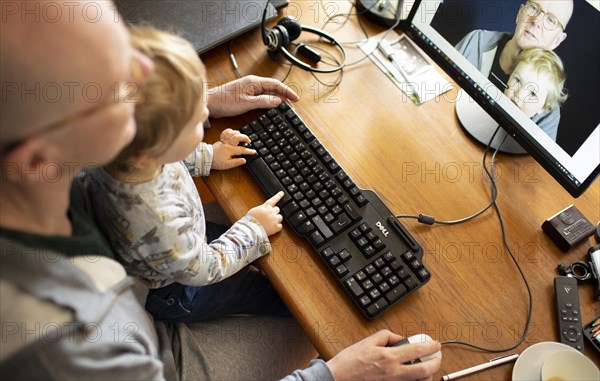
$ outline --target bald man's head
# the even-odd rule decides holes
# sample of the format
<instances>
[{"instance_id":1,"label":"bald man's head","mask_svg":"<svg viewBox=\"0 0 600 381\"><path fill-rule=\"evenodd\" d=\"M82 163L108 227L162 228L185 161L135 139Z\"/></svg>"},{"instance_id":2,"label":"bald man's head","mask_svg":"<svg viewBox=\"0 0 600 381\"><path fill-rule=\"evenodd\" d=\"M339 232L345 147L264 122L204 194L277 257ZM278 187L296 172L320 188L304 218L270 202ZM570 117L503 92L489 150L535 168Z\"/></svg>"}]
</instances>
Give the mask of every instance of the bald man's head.
<instances>
[{"instance_id":1,"label":"bald man's head","mask_svg":"<svg viewBox=\"0 0 600 381\"><path fill-rule=\"evenodd\" d=\"M533 48L543 48L549 50L553 50L561 44L566 39L567 35L564 30L572 17L574 5L572 0L538 0L536 1L529 1L522 5L519 10L516 21L516 26L514 36L516 43L521 50L525 50ZM555 23L548 21L555 20Z\"/></svg>"},{"instance_id":2,"label":"bald man's head","mask_svg":"<svg viewBox=\"0 0 600 381\"><path fill-rule=\"evenodd\" d=\"M73 114L84 111L114 98L116 82L128 77L130 68L130 48L127 32L116 16L114 7L110 1L81 2L27 1L23 2L2 2L1 65L2 90L1 99L2 108L0 126L3 146L31 135Z\"/></svg>"}]
</instances>

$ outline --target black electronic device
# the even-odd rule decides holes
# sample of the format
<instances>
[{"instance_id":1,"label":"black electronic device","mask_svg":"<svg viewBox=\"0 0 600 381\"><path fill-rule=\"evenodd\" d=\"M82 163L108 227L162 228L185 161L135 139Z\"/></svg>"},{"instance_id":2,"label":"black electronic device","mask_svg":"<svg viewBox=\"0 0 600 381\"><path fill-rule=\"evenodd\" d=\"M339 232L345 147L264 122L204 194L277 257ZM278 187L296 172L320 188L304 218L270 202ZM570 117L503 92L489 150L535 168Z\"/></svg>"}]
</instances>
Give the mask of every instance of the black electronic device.
<instances>
[{"instance_id":1,"label":"black electronic device","mask_svg":"<svg viewBox=\"0 0 600 381\"><path fill-rule=\"evenodd\" d=\"M266 23L269 0L267 0L263 13L261 25L263 43L267 46L267 50L270 57L276 59L281 55L287 59L291 64L307 71L318 73L334 73L340 71L344 66L346 62L346 51L342 44L337 41L333 36L322 30L309 26L301 25L299 21L293 17L289 16L282 17L272 29L267 28ZM296 57L290 50L293 41L299 38L302 32L306 32L314 35L336 47L340 54L340 59L339 64L326 68L322 68L314 67ZM311 60L313 63L318 62Z\"/></svg>"},{"instance_id":2,"label":"black electronic device","mask_svg":"<svg viewBox=\"0 0 600 381\"><path fill-rule=\"evenodd\" d=\"M269 198L281 190L286 194L278 204L284 217L296 234L307 239L316 254L326 265L352 300L368 319L376 318L430 280L431 275L422 262L423 252L420 246L373 191L360 189L319 141L294 110L285 102L240 129L252 142L249 147L257 151L256 155L247 156L246 167Z\"/></svg>"},{"instance_id":3,"label":"black electronic device","mask_svg":"<svg viewBox=\"0 0 600 381\"><path fill-rule=\"evenodd\" d=\"M567 276L557 276L554 280L556 313L558 326L559 342L570 346L582 352L584 348L583 333L581 318L577 280L575 278Z\"/></svg>"},{"instance_id":4,"label":"black electronic device","mask_svg":"<svg viewBox=\"0 0 600 381\"><path fill-rule=\"evenodd\" d=\"M565 253L574 246L594 234L595 230L594 226L590 222L574 205L570 205L549 218L542 224L542 229L547 236Z\"/></svg>"},{"instance_id":5,"label":"black electronic device","mask_svg":"<svg viewBox=\"0 0 600 381\"><path fill-rule=\"evenodd\" d=\"M600 11L592 1L574 1L574 10L563 36L560 25L549 25L548 14L544 13L537 25L529 3L519 0L498 1L490 0L467 2L460 0L417 0L403 26L405 33L425 51L466 93L460 93L454 101L464 130L483 144L487 144L499 124L503 129L503 134L498 134L491 146L496 147L508 135L508 140L500 148L520 152L527 152L574 197L581 195L600 173L600 70L600 49L594 49L588 54L581 54L582 50L589 51L588 46L600 46L600 33L590 32L592 24L597 32L600 24ZM553 131L558 131L554 140L550 131L542 129L542 121L535 122L503 93L505 89L499 87L502 79L496 80L492 77L497 51L487 48L487 43L495 47L505 38L510 38L517 25L520 34L526 28L529 34L539 38L540 31L532 28L543 28L545 35L553 31L558 37L566 37L554 50L563 62L567 79L565 85L570 97L560 108L560 117L555 116L551 123ZM481 111L488 124L483 123L479 116L471 123L462 119L459 106L465 104ZM458 50L466 46L475 52L482 51L481 63L475 63L467 53L468 49ZM479 111L468 112L465 116L478 115ZM481 131L473 130L477 126L484 126ZM416 88L417 92L429 90ZM538 82L528 83L535 87ZM558 119L558 130L554 129ZM538 16L542 10L537 7Z\"/></svg>"},{"instance_id":6,"label":"black electronic device","mask_svg":"<svg viewBox=\"0 0 600 381\"><path fill-rule=\"evenodd\" d=\"M595 298L600 301L600 244L598 244L593 246L588 250L589 260L588 262L584 261L579 261L572 263L568 266L560 263L557 268L559 274L566 276L570 276L582 282L593 281L596 289L595 294Z\"/></svg>"}]
</instances>

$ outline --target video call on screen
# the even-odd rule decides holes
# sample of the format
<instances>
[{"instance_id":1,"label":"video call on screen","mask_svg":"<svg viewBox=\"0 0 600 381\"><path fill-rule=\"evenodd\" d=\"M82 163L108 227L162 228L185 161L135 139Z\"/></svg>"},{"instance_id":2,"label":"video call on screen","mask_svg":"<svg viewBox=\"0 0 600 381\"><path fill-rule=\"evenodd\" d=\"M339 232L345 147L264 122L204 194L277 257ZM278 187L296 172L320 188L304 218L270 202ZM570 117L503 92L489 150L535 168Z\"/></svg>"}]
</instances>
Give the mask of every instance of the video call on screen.
<instances>
[{"instance_id":1,"label":"video call on screen","mask_svg":"<svg viewBox=\"0 0 600 381\"><path fill-rule=\"evenodd\" d=\"M566 78L565 87L569 97L560 108L560 118L556 139L556 143L568 154L573 156L599 124L600 118L600 95L598 91L600 85L600 11L586 0L575 0L573 14L565 30L567 37L554 51L563 62ZM430 25L451 44L455 46L470 32L476 30L500 31L512 33L515 31L515 22L519 9L525 1L489 0L478 1L445 0L440 5ZM498 83L491 78L492 83Z\"/></svg>"}]
</instances>

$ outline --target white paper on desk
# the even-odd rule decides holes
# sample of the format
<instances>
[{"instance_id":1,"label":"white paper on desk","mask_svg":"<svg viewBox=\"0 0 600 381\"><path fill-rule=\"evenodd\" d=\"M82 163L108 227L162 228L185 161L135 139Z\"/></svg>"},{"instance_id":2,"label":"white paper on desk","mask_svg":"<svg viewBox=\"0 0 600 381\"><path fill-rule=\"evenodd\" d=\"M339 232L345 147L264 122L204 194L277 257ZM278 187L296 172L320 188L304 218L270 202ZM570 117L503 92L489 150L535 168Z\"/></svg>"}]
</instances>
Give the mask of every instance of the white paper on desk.
<instances>
[{"instance_id":1,"label":"white paper on desk","mask_svg":"<svg viewBox=\"0 0 600 381\"><path fill-rule=\"evenodd\" d=\"M454 87L437 71L435 66L431 64L430 59L405 35L400 36L395 31L386 31L370 38L365 42L359 45L360 48L412 101L418 105L428 101L440 95ZM400 64L404 69L404 75L395 67L391 60L385 57L377 47L383 38L390 43L396 52L395 56Z\"/></svg>"}]
</instances>

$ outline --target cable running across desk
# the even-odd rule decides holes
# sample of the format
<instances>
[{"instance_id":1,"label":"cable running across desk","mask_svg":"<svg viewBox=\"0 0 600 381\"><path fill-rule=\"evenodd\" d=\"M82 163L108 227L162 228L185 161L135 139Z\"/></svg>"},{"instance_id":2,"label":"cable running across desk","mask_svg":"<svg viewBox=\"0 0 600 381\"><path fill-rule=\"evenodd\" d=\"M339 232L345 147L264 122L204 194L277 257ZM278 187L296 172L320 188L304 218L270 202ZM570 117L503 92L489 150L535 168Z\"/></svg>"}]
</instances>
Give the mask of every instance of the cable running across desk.
<instances>
[{"instance_id":1,"label":"cable running across desk","mask_svg":"<svg viewBox=\"0 0 600 381\"><path fill-rule=\"evenodd\" d=\"M449 225L454 225L469 221L477 217L482 214L493 206L497 213L498 219L500 223L503 243L512 260L516 266L524 282L528 296L529 305L528 309L526 322L521 336L516 343L508 347L496 349L483 347L470 343L462 341L444 341L441 345L462 345L486 352L497 353L508 351L517 347L524 341L527 336L531 322L531 318L533 307L533 303L531 291L528 281L513 253L508 243L504 221L501 212L497 203L498 190L495 178L495 158L506 138L506 136L495 150L492 156L490 165L491 169L487 165L486 161L493 141L501 127L498 126L486 147L483 158L483 167L490 181L492 198L490 203L479 211L469 216L460 219L448 221L438 221L432 216L421 214L419 216L411 215L397 215L396 218L410 218L417 219L419 222L430 225L436 224Z\"/></svg>"}]
</instances>

